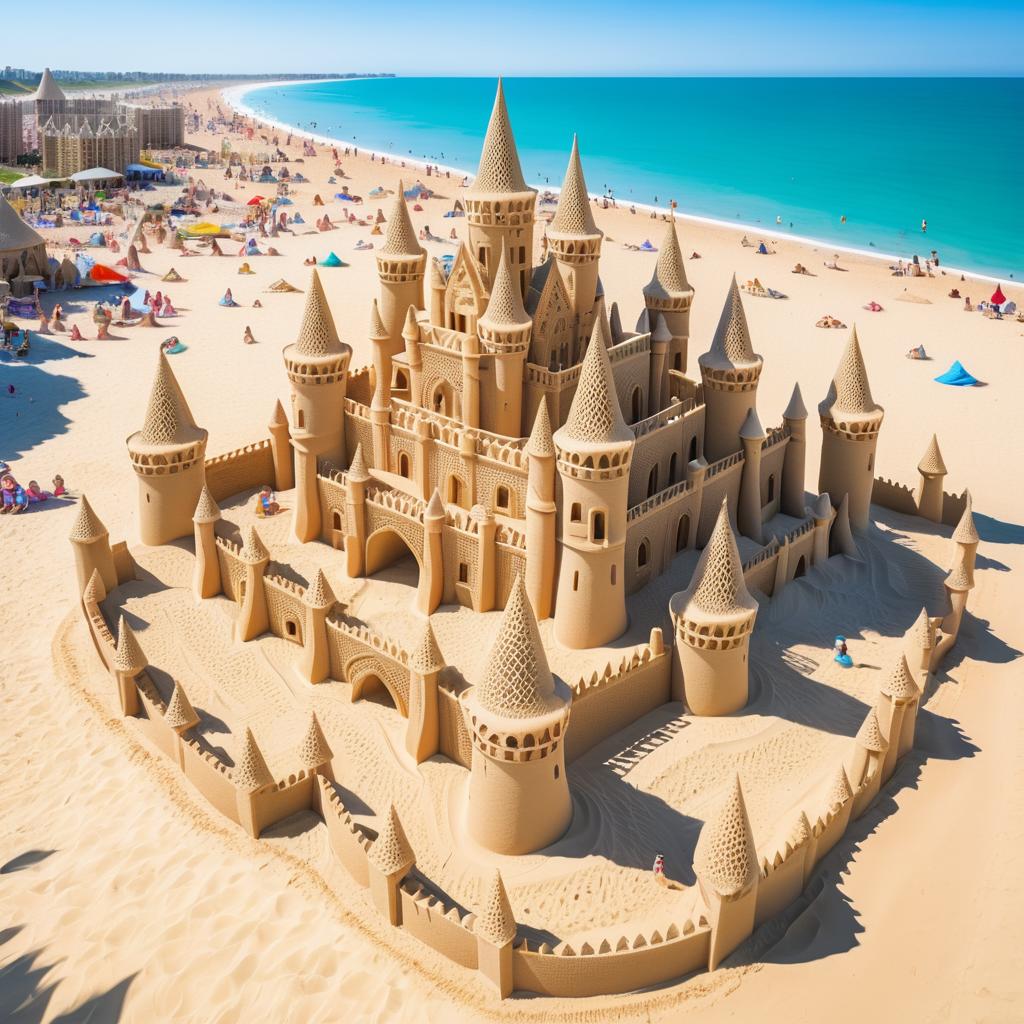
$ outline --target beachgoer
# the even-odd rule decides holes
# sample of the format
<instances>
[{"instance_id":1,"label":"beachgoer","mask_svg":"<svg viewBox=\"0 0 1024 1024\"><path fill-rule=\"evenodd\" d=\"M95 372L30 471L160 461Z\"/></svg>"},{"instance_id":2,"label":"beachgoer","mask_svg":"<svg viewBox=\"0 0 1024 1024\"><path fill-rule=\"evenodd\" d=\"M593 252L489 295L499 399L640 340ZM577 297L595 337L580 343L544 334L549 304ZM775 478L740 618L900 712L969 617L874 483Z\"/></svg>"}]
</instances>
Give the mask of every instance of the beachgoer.
<instances>
[{"instance_id":1,"label":"beachgoer","mask_svg":"<svg viewBox=\"0 0 1024 1024\"><path fill-rule=\"evenodd\" d=\"M24 489L17 482L10 472L0 475L0 515L9 513L16 514L27 508L28 500Z\"/></svg>"},{"instance_id":2,"label":"beachgoer","mask_svg":"<svg viewBox=\"0 0 1024 1024\"><path fill-rule=\"evenodd\" d=\"M664 857L660 852L656 854L653 866L653 872L656 883L664 886L666 883Z\"/></svg>"},{"instance_id":3,"label":"beachgoer","mask_svg":"<svg viewBox=\"0 0 1024 1024\"><path fill-rule=\"evenodd\" d=\"M53 487L53 495L59 497L67 494L63 477L58 474L54 476L52 481Z\"/></svg>"},{"instance_id":4,"label":"beachgoer","mask_svg":"<svg viewBox=\"0 0 1024 1024\"><path fill-rule=\"evenodd\" d=\"M37 481L31 479L26 489L26 496L29 503L36 503L44 501L51 496L48 492L42 491Z\"/></svg>"},{"instance_id":5,"label":"beachgoer","mask_svg":"<svg viewBox=\"0 0 1024 1024\"><path fill-rule=\"evenodd\" d=\"M257 496L257 514L261 516L270 516L276 514L281 508L275 499L273 491L270 485L263 485L260 490Z\"/></svg>"},{"instance_id":6,"label":"beachgoer","mask_svg":"<svg viewBox=\"0 0 1024 1024\"><path fill-rule=\"evenodd\" d=\"M243 342L246 344L255 344L255 339L252 332L250 327L246 326L243 336Z\"/></svg>"}]
</instances>

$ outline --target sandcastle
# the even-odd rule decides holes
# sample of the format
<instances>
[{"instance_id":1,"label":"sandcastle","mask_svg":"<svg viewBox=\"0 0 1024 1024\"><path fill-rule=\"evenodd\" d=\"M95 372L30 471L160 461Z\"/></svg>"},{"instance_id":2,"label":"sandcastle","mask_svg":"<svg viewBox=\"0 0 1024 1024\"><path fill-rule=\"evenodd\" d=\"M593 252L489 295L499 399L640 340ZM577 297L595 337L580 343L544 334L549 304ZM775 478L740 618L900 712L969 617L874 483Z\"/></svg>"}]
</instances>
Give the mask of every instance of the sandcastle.
<instances>
[{"instance_id":1,"label":"sandcastle","mask_svg":"<svg viewBox=\"0 0 1024 1024\"><path fill-rule=\"evenodd\" d=\"M917 491L874 477L882 419L854 330L819 411L823 440L817 495L805 492L807 414L798 385L776 428L764 430L756 406L761 369L734 279L697 377L687 376L691 302L675 222L668 223L635 331L626 331L599 278L600 244L575 140L542 266L534 266L536 193L524 182L500 85L476 179L466 198L468 237L448 270L420 247L400 189L376 254L381 291L368 310L373 365L355 370L314 269L296 339L283 350L292 408L275 405L265 440L209 458L207 441L162 351L142 427L126 440L139 485L139 549L114 543L86 498L71 535L83 615L121 711L219 812L258 838L298 815L325 831L331 852L386 923L486 980L502 998L518 990L565 997L630 991L717 967L761 924L785 909L913 745L916 718L935 668L956 641L973 581L978 541L969 496L944 492L945 466L935 438L921 461ZM824 660L805 675L782 662L777 649L801 631L785 602L806 586L844 617L843 582L885 564L897 575L886 612L908 626L887 648L883 679ZM871 528L871 503L955 527L949 575ZM283 512L266 518L253 511L254 490L273 481ZM667 854L671 885L654 885L649 868L657 851ZM816 702L829 704L829 731L814 718Z\"/></svg>"}]
</instances>

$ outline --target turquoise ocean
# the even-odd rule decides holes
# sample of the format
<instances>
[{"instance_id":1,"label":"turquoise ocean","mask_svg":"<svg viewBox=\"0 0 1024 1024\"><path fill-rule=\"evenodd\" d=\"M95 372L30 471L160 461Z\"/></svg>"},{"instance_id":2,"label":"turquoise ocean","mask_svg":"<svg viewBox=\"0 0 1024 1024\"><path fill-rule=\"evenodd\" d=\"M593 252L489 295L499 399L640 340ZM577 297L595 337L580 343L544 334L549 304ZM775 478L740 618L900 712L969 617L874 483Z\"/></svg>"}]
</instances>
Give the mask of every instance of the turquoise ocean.
<instances>
[{"instance_id":1,"label":"turquoise ocean","mask_svg":"<svg viewBox=\"0 0 1024 1024\"><path fill-rule=\"evenodd\" d=\"M822 78L615 78L506 78L506 95L524 172L532 185L559 187L574 132L578 134L588 187L593 194L611 190L619 204L679 204L679 212L745 225L767 239L787 234L906 258L938 251L943 264L1004 278L1024 276L1024 79ZM242 105L266 118L362 148L474 172L495 91L494 79L401 77L264 86L245 90Z\"/></svg>"}]
</instances>

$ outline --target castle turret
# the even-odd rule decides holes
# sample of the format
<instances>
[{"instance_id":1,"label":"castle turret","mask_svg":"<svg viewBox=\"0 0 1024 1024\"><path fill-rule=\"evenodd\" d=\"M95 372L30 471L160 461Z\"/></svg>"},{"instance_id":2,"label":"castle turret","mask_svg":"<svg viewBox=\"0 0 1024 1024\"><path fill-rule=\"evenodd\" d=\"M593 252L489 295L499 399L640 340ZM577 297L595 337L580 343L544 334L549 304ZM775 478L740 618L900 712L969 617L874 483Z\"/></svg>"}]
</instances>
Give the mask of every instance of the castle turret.
<instances>
[{"instance_id":1,"label":"castle turret","mask_svg":"<svg viewBox=\"0 0 1024 1024\"><path fill-rule=\"evenodd\" d=\"M851 525L856 531L867 528L875 471L875 457L878 435L885 411L873 401L857 334L854 327L826 398L818 406L823 436L818 486L819 492L828 492L834 507L839 507L845 493L850 495L849 512Z\"/></svg>"},{"instance_id":2,"label":"castle turret","mask_svg":"<svg viewBox=\"0 0 1024 1024\"><path fill-rule=\"evenodd\" d=\"M303 597L305 612L304 633L302 638L303 650L298 667L300 678L311 684L319 683L328 677L330 670L330 657L326 621L328 613L335 603L335 597L322 569L318 568Z\"/></svg>"},{"instance_id":3,"label":"castle turret","mask_svg":"<svg viewBox=\"0 0 1024 1024\"><path fill-rule=\"evenodd\" d=\"M744 453L740 491L737 510L737 523L740 533L760 544L762 539L761 462L762 458L762 446L767 437L754 408L750 408L739 434Z\"/></svg>"},{"instance_id":4,"label":"castle turret","mask_svg":"<svg viewBox=\"0 0 1024 1024\"><path fill-rule=\"evenodd\" d=\"M420 338L420 331L415 308L411 305L407 311L406 317L403 329L403 334L410 378L410 403L416 406L422 406L422 372L423 368L422 355L419 342Z\"/></svg>"},{"instance_id":5,"label":"castle turret","mask_svg":"<svg viewBox=\"0 0 1024 1024\"><path fill-rule=\"evenodd\" d=\"M295 451L296 492L293 525L295 536L303 543L319 536L321 525L320 505L316 479L318 458L323 458L340 467L345 465L344 405L351 348L340 341L318 274L313 270L302 323L297 340L284 349L284 358L292 394L292 445Z\"/></svg>"},{"instance_id":6,"label":"castle turret","mask_svg":"<svg viewBox=\"0 0 1024 1024\"><path fill-rule=\"evenodd\" d=\"M526 295L532 263L536 191L527 186L522 172L506 107L502 83L499 79L494 105L485 137L477 176L465 196L470 251L485 270L489 282L494 281L501 253L507 252L510 260L510 271L522 297Z\"/></svg>"},{"instance_id":7,"label":"castle turret","mask_svg":"<svg viewBox=\"0 0 1024 1024\"><path fill-rule=\"evenodd\" d=\"M942 520L943 498L943 485L947 470L937 440L937 436L933 434L928 447L918 466L919 482L915 497L919 516L939 524Z\"/></svg>"},{"instance_id":8,"label":"castle turret","mask_svg":"<svg viewBox=\"0 0 1024 1024\"><path fill-rule=\"evenodd\" d=\"M667 224L652 278L643 291L648 320L652 326L656 324L659 314L664 317L666 325L671 334L664 370L659 380L659 392L650 394L649 403L651 413L667 406L669 396L668 370L685 372L687 368L690 312L695 291L688 283L674 219Z\"/></svg>"},{"instance_id":9,"label":"castle turret","mask_svg":"<svg viewBox=\"0 0 1024 1024\"><path fill-rule=\"evenodd\" d=\"M966 610L969 594L974 587L974 557L963 546L956 545L957 558L944 582L944 586L950 610L943 619L941 625L943 633L948 637L954 638L958 635L963 616Z\"/></svg>"},{"instance_id":10,"label":"castle turret","mask_svg":"<svg viewBox=\"0 0 1024 1024\"><path fill-rule=\"evenodd\" d=\"M445 298L447 287L447 280L439 260L436 257L430 260L430 290L431 294L430 315L430 323L434 326L445 327Z\"/></svg>"},{"instance_id":11,"label":"castle turret","mask_svg":"<svg viewBox=\"0 0 1024 1024\"><path fill-rule=\"evenodd\" d=\"M932 666L932 657L936 644L935 630L926 608L922 608L912 627L906 632L904 640L904 652L909 668L919 692L923 695L927 692Z\"/></svg>"},{"instance_id":12,"label":"castle turret","mask_svg":"<svg viewBox=\"0 0 1024 1024\"><path fill-rule=\"evenodd\" d=\"M651 352L648 388L648 415L653 415L664 407L662 400L663 394L667 405L669 391L669 379L668 372L670 347L673 340L673 335L663 314L656 312L654 329L651 335Z\"/></svg>"},{"instance_id":13,"label":"castle turret","mask_svg":"<svg viewBox=\"0 0 1024 1024\"><path fill-rule=\"evenodd\" d=\"M399 884L402 879L415 864L415 856L393 803L383 820L377 837L368 853L369 885L372 900L378 911L393 925L401 924L401 907Z\"/></svg>"},{"instance_id":14,"label":"castle turret","mask_svg":"<svg viewBox=\"0 0 1024 1024\"><path fill-rule=\"evenodd\" d=\"M148 662L130 625L123 614L119 618L115 651L113 658L113 669L117 681L120 707L123 716L133 716L139 713L139 700L135 678L147 667Z\"/></svg>"},{"instance_id":15,"label":"castle turret","mask_svg":"<svg viewBox=\"0 0 1024 1024\"><path fill-rule=\"evenodd\" d=\"M674 626L676 655L673 665L672 699L684 701L691 713L701 716L721 716L743 709L748 699L748 648L758 609L757 603L747 590L739 555L729 518L727 499L723 499L715 526L697 564L689 588L671 597L670 610Z\"/></svg>"},{"instance_id":16,"label":"castle turret","mask_svg":"<svg viewBox=\"0 0 1024 1024\"><path fill-rule=\"evenodd\" d=\"M514 977L512 951L517 929L515 918L499 871L494 869L483 900L475 919L474 932L477 938L478 963L480 972L496 987L501 998L507 998L513 990Z\"/></svg>"},{"instance_id":17,"label":"castle turret","mask_svg":"<svg viewBox=\"0 0 1024 1024\"><path fill-rule=\"evenodd\" d=\"M721 961L753 932L758 884L760 876L757 854L739 778L736 774L720 808L703 824L694 852L693 867L701 893L706 903L712 931L709 947L709 970L715 970Z\"/></svg>"},{"instance_id":18,"label":"castle turret","mask_svg":"<svg viewBox=\"0 0 1024 1024\"><path fill-rule=\"evenodd\" d=\"M190 730L199 724L200 720L190 701L180 680L176 680L172 694L164 713L164 723L178 735L183 736Z\"/></svg>"},{"instance_id":19,"label":"castle turret","mask_svg":"<svg viewBox=\"0 0 1024 1024\"><path fill-rule=\"evenodd\" d=\"M480 353L478 376L482 392L480 400L482 427L494 433L517 438L522 436L522 421L523 371L532 331L532 320L525 310L517 284L513 281L507 254L503 251L499 258L497 271L487 307L477 324Z\"/></svg>"},{"instance_id":20,"label":"castle turret","mask_svg":"<svg viewBox=\"0 0 1024 1024\"><path fill-rule=\"evenodd\" d=\"M783 414L784 426L791 432L784 454L780 499L780 510L783 514L802 519L805 514L806 435L807 412L798 383L794 387L789 403Z\"/></svg>"},{"instance_id":21,"label":"castle turret","mask_svg":"<svg viewBox=\"0 0 1024 1024\"><path fill-rule=\"evenodd\" d=\"M706 407L704 453L710 464L738 451L741 446L739 432L750 410L756 407L757 388L763 364L762 358L753 352L749 331L737 282L734 275L710 349L698 358L703 381Z\"/></svg>"},{"instance_id":22,"label":"castle turret","mask_svg":"<svg viewBox=\"0 0 1024 1024\"><path fill-rule=\"evenodd\" d=\"M595 324L566 422L554 435L558 471L561 479L560 530L561 553L555 616L555 633L559 642L571 648L585 648L603 645L620 636L627 626L624 561L629 470L635 438L623 418L599 322Z\"/></svg>"},{"instance_id":23,"label":"castle turret","mask_svg":"<svg viewBox=\"0 0 1024 1024\"><path fill-rule=\"evenodd\" d=\"M270 434L271 446L274 469L274 486L279 491L291 490L295 484L293 459L288 420L281 402L277 399L268 427Z\"/></svg>"},{"instance_id":24,"label":"castle turret","mask_svg":"<svg viewBox=\"0 0 1024 1024\"><path fill-rule=\"evenodd\" d=\"M384 471L389 471L390 435L390 414L392 370L391 342L381 317L376 299L371 302L371 313L369 335L373 350L374 389L370 405L370 415L372 436L373 466Z\"/></svg>"},{"instance_id":25,"label":"castle turret","mask_svg":"<svg viewBox=\"0 0 1024 1024\"><path fill-rule=\"evenodd\" d=\"M203 487L207 431L197 426L183 394L162 349L158 356L158 364L142 429L128 436L127 447L139 484L139 523L142 542L155 547L192 534L192 515Z\"/></svg>"},{"instance_id":26,"label":"castle turret","mask_svg":"<svg viewBox=\"0 0 1024 1024\"><path fill-rule=\"evenodd\" d=\"M526 449L529 460L526 505L526 590L539 621L550 617L554 598L557 522L555 452L546 398L542 396Z\"/></svg>"},{"instance_id":27,"label":"castle turret","mask_svg":"<svg viewBox=\"0 0 1024 1024\"><path fill-rule=\"evenodd\" d=\"M875 708L871 707L855 737L853 758L849 778L854 790L858 790L870 778L874 778L873 793L877 793L880 782L880 769L888 744L881 731Z\"/></svg>"},{"instance_id":28,"label":"castle turret","mask_svg":"<svg viewBox=\"0 0 1024 1024\"><path fill-rule=\"evenodd\" d=\"M261 823L256 812L256 801L258 795L274 784L274 779L250 728L246 726L241 751L235 762L232 778L236 791L236 805L239 823L253 838L258 838L261 830Z\"/></svg>"},{"instance_id":29,"label":"castle turret","mask_svg":"<svg viewBox=\"0 0 1024 1024\"><path fill-rule=\"evenodd\" d=\"M968 490L965 494L965 507L957 526L952 535L954 550L953 565L962 560L968 564L972 573L975 566L977 548L979 543L979 536L973 516L973 504L971 495Z\"/></svg>"},{"instance_id":30,"label":"castle turret","mask_svg":"<svg viewBox=\"0 0 1024 1024\"><path fill-rule=\"evenodd\" d=\"M577 139L574 135L571 153L554 218L547 229L547 236L552 254L557 262L567 289L576 323L576 343L590 336L591 319L597 295L600 251L603 234L595 223L581 165Z\"/></svg>"},{"instance_id":31,"label":"castle turret","mask_svg":"<svg viewBox=\"0 0 1024 1024\"><path fill-rule=\"evenodd\" d=\"M388 336L387 354L389 358L403 348L402 329L408 307L412 305L419 309L424 306L424 292L423 285L426 267L427 254L419 242L411 220L402 185L400 181L386 229L384 243L376 252L376 261L381 288L380 315ZM390 388L390 376L387 382Z\"/></svg>"},{"instance_id":32,"label":"castle turret","mask_svg":"<svg viewBox=\"0 0 1024 1024\"><path fill-rule=\"evenodd\" d=\"M564 736L571 708L571 693L566 685L552 677L522 576L516 577L481 681L462 695L466 724L473 743L467 814L468 833L482 846L497 853L519 855L533 852L555 842L566 830L573 814L564 767Z\"/></svg>"},{"instance_id":33,"label":"castle turret","mask_svg":"<svg viewBox=\"0 0 1024 1024\"><path fill-rule=\"evenodd\" d=\"M333 754L315 713L311 711L309 721L298 751L298 759L301 766L311 774L320 775L333 781L333 771L332 764Z\"/></svg>"},{"instance_id":34,"label":"castle turret","mask_svg":"<svg viewBox=\"0 0 1024 1024\"><path fill-rule=\"evenodd\" d=\"M110 545L108 530L95 513L87 498L83 493L69 538L73 548L79 597L83 593L94 571L98 571L106 593L110 593L118 583Z\"/></svg>"},{"instance_id":35,"label":"castle turret","mask_svg":"<svg viewBox=\"0 0 1024 1024\"><path fill-rule=\"evenodd\" d=\"M236 637L242 641L252 640L269 629L269 616L263 578L270 557L254 526L248 526L245 532L243 545L239 552L239 559L243 566L243 576L238 584L239 590L238 599L240 607L236 624Z\"/></svg>"},{"instance_id":36,"label":"castle turret","mask_svg":"<svg viewBox=\"0 0 1024 1024\"><path fill-rule=\"evenodd\" d=\"M920 693L912 675L905 655L901 652L898 656L892 670L880 690L878 705L879 726L888 743L882 762L882 782L886 781L893 773L897 760L912 748Z\"/></svg>"},{"instance_id":37,"label":"castle turret","mask_svg":"<svg viewBox=\"0 0 1024 1024\"><path fill-rule=\"evenodd\" d=\"M195 554L195 562L193 578L193 591L196 598L203 599L212 597L222 592L222 581L219 558L217 552L215 533L216 524L221 517L221 511L204 484L193 515Z\"/></svg>"},{"instance_id":38,"label":"castle turret","mask_svg":"<svg viewBox=\"0 0 1024 1024\"><path fill-rule=\"evenodd\" d=\"M408 720L406 735L406 750L418 764L436 754L439 748L438 687L439 675L445 664L428 617L419 641L409 656L410 690Z\"/></svg>"}]
</instances>

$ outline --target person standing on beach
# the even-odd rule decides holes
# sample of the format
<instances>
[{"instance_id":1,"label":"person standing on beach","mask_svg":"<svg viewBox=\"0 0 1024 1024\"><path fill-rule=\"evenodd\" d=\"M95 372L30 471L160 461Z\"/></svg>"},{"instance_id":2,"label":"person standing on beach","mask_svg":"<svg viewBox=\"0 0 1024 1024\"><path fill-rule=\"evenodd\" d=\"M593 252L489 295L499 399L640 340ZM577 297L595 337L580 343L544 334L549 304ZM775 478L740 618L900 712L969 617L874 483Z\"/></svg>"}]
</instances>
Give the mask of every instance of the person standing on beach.
<instances>
[{"instance_id":1,"label":"person standing on beach","mask_svg":"<svg viewBox=\"0 0 1024 1024\"><path fill-rule=\"evenodd\" d=\"M927 231L927 223L926 219L922 219L921 226L922 233L926 233Z\"/></svg>"}]
</instances>

